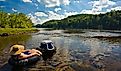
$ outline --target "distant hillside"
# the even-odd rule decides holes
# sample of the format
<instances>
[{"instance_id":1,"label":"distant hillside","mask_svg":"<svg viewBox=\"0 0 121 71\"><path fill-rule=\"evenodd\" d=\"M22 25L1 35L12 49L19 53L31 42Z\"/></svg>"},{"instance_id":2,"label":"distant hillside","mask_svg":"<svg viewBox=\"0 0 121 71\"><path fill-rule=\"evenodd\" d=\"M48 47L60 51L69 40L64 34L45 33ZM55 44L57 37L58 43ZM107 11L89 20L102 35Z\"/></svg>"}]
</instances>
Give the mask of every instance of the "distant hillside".
<instances>
[{"instance_id":1,"label":"distant hillside","mask_svg":"<svg viewBox=\"0 0 121 71\"><path fill-rule=\"evenodd\" d=\"M95 15L89 14L82 14L71 16L70 16L67 18L60 20L53 20L43 23L45 24L39 25L39 24L35 26L38 27L48 28L61 29L97 29L112 30L121 30L121 11L111 11L111 12L104 14Z\"/></svg>"}]
</instances>

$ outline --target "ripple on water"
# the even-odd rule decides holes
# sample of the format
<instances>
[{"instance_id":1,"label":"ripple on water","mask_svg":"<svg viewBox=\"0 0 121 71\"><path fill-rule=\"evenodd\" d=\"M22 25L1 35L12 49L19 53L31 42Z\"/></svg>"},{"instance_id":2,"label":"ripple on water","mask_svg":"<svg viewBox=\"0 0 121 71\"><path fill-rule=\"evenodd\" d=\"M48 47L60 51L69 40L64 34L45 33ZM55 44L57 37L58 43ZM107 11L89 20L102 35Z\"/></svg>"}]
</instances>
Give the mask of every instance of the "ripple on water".
<instances>
[{"instance_id":1,"label":"ripple on water","mask_svg":"<svg viewBox=\"0 0 121 71\"><path fill-rule=\"evenodd\" d=\"M100 34L95 32L94 33L90 33L87 35L84 35L88 33L74 34L66 34L56 30L53 35L53 31L42 31L29 37L29 38L24 36L14 37L9 37L5 39L4 39L0 37L0 38L2 41L2 42L0 41L0 45L1 43L2 47L6 47L8 49L10 45L17 43L23 44L28 48L39 47L40 43L43 39L48 39L52 40L57 48L57 52L56 53L52 58L53 59L49 59L46 61L42 61L44 60L39 61L36 65L25 68L24 69L24 70L35 71L100 71L120 71L121 69L121 39L119 38L101 38L81 37L84 36L88 36L89 34L93 34L91 36L96 34L96 36ZM106 36L113 34L106 34L105 32ZM101 33L102 36L105 33ZM14 39L14 41L11 40ZM1 60L0 62L1 64Z\"/></svg>"}]
</instances>

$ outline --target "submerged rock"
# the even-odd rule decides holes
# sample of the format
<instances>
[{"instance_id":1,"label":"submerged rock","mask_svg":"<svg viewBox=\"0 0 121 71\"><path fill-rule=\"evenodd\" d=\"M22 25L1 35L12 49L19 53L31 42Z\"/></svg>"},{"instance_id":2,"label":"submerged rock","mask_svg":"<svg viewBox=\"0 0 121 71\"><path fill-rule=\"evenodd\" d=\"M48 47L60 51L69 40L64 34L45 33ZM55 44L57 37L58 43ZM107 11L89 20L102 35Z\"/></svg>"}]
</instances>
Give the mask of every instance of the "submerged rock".
<instances>
[{"instance_id":1,"label":"submerged rock","mask_svg":"<svg viewBox=\"0 0 121 71\"><path fill-rule=\"evenodd\" d=\"M1 35L0 33L0 36L3 36L1 37L5 36L9 36L9 34L7 33L2 33Z\"/></svg>"},{"instance_id":2,"label":"submerged rock","mask_svg":"<svg viewBox=\"0 0 121 71\"><path fill-rule=\"evenodd\" d=\"M96 68L101 69L105 67L103 63L101 62L94 62L92 65Z\"/></svg>"}]
</instances>

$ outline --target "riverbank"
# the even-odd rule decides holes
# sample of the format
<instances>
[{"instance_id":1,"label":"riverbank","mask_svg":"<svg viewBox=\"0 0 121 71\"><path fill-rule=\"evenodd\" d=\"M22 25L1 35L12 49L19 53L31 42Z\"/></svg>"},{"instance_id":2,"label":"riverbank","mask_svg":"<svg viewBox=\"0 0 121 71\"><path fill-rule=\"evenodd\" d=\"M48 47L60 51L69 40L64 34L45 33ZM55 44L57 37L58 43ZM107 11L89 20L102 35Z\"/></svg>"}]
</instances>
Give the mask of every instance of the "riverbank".
<instances>
[{"instance_id":1,"label":"riverbank","mask_svg":"<svg viewBox=\"0 0 121 71\"><path fill-rule=\"evenodd\" d=\"M24 34L33 33L38 31L38 29L34 28L0 28L0 36L4 36L15 35Z\"/></svg>"},{"instance_id":2,"label":"riverbank","mask_svg":"<svg viewBox=\"0 0 121 71\"><path fill-rule=\"evenodd\" d=\"M121 30L104 30L92 29L66 29L64 32L64 33L75 34L83 33L88 32L101 32L114 33L121 34Z\"/></svg>"}]
</instances>

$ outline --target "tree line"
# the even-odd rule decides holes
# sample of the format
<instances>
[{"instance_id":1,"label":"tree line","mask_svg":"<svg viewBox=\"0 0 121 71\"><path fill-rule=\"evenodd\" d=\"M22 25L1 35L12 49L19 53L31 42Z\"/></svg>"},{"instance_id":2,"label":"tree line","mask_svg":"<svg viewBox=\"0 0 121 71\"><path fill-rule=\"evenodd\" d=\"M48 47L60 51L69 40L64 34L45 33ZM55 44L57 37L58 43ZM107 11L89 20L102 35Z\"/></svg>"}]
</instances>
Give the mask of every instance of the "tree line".
<instances>
[{"instance_id":1,"label":"tree line","mask_svg":"<svg viewBox=\"0 0 121 71\"><path fill-rule=\"evenodd\" d=\"M109 12L105 14L100 14L96 15L90 14L81 14L70 16L64 19L60 20L51 20L46 22L41 25L39 24L35 26L38 27L47 28L62 29L98 29L102 30L100 29L107 30L121 30L121 11L113 11Z\"/></svg>"},{"instance_id":2,"label":"tree line","mask_svg":"<svg viewBox=\"0 0 121 71\"><path fill-rule=\"evenodd\" d=\"M28 18L25 14L21 13L8 13L1 11L0 12L0 28L30 28L34 25L33 24L29 17Z\"/></svg>"}]
</instances>

